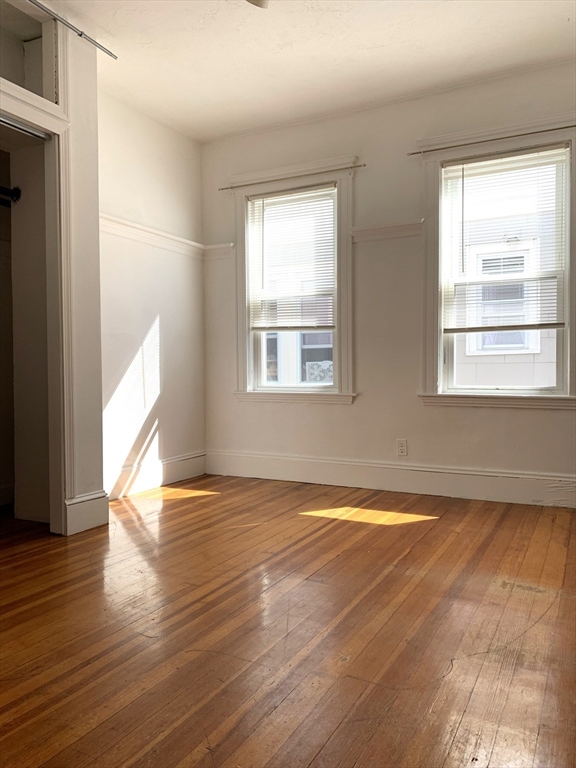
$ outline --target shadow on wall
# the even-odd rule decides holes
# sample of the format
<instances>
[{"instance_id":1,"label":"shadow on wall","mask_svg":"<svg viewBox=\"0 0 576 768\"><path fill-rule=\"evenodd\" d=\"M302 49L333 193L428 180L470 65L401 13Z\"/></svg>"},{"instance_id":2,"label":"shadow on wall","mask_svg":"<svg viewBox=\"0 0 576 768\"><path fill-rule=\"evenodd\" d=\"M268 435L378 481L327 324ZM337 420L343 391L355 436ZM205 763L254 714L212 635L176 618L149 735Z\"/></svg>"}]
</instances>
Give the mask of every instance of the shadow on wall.
<instances>
[{"instance_id":1,"label":"shadow on wall","mask_svg":"<svg viewBox=\"0 0 576 768\"><path fill-rule=\"evenodd\" d=\"M158 409L161 390L160 318L158 314L127 370L103 411L104 487L112 499L162 485L163 479L163 466L160 458Z\"/></svg>"}]
</instances>

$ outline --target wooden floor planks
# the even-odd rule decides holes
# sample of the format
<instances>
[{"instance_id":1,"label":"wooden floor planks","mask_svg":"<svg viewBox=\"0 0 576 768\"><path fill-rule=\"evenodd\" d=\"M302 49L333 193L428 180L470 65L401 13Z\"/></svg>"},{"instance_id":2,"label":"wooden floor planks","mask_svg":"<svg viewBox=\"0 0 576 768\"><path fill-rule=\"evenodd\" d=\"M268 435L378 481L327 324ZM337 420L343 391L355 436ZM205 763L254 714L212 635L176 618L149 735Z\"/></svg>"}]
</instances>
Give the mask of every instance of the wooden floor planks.
<instances>
[{"instance_id":1,"label":"wooden floor planks","mask_svg":"<svg viewBox=\"0 0 576 768\"><path fill-rule=\"evenodd\" d=\"M517 768L571 768L576 755L576 665L575 652L576 534L575 511L274 481L208 476L112 503L111 525L66 539L49 536L43 526L4 519L0 545L0 765L6 768L406 768Z\"/></svg>"}]
</instances>

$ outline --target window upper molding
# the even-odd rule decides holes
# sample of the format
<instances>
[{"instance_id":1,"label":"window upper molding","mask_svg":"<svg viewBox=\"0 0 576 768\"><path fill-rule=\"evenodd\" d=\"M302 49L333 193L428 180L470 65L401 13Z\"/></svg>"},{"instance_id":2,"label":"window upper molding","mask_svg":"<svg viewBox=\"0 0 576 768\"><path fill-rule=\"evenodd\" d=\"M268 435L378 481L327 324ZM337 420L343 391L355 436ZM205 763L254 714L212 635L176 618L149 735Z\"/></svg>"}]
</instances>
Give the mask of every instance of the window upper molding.
<instances>
[{"instance_id":1,"label":"window upper molding","mask_svg":"<svg viewBox=\"0 0 576 768\"><path fill-rule=\"evenodd\" d=\"M357 155L346 155L319 161L314 161L276 168L263 171L233 175L229 177L230 189L241 189L246 186L250 186L278 181L288 181L292 179L304 181L308 176L330 173L349 169L357 163Z\"/></svg>"},{"instance_id":2,"label":"window upper molding","mask_svg":"<svg viewBox=\"0 0 576 768\"><path fill-rule=\"evenodd\" d=\"M537 133L545 135L550 132L573 127L576 123L576 109L543 118L507 124L503 126L496 126L428 137L417 142L418 150L423 153L429 153L451 149L460 152L468 146L483 144L482 152L490 152L488 142L494 142L498 140L517 139L533 140ZM534 135L519 136L519 134L532 134L534 131Z\"/></svg>"}]
</instances>

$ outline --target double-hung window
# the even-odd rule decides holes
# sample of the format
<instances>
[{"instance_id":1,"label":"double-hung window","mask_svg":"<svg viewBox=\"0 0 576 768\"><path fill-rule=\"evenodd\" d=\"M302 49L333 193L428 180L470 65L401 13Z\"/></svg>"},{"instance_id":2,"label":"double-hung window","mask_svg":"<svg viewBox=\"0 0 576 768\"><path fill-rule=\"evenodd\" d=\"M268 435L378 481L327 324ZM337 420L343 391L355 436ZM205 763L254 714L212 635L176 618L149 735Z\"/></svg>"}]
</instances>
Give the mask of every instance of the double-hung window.
<instances>
[{"instance_id":1,"label":"double-hung window","mask_svg":"<svg viewBox=\"0 0 576 768\"><path fill-rule=\"evenodd\" d=\"M244 354L246 363L244 380L240 382L239 390L249 393L301 395L313 399L318 395L345 396L351 403L350 338L350 294L349 175L341 174L337 177L302 187L296 181L287 189L279 189L277 183L272 190L243 195L240 199L244 216L243 280L244 318L240 318L240 355Z\"/></svg>"},{"instance_id":2,"label":"double-hung window","mask_svg":"<svg viewBox=\"0 0 576 768\"><path fill-rule=\"evenodd\" d=\"M336 328L336 293L337 263L336 208L337 188L333 185L302 189L280 194L250 197L248 201L248 283L250 330L252 334L255 387L333 386L333 354L333 338ZM311 345L321 337L325 345L317 347L321 353L308 359Z\"/></svg>"},{"instance_id":3,"label":"double-hung window","mask_svg":"<svg viewBox=\"0 0 576 768\"><path fill-rule=\"evenodd\" d=\"M554 145L474 157L466 160L450 159L437 163L439 192L437 251L438 342L437 393L456 394L568 395L569 270L569 210L570 142Z\"/></svg>"}]
</instances>

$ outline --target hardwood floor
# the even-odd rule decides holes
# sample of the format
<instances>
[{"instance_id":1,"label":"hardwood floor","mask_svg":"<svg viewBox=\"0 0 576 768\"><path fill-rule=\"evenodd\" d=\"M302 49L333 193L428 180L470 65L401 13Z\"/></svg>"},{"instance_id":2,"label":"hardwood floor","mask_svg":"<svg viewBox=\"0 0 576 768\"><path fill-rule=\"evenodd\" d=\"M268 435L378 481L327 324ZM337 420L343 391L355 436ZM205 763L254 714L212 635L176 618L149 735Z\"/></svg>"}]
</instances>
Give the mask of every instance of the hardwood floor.
<instances>
[{"instance_id":1,"label":"hardwood floor","mask_svg":"<svg viewBox=\"0 0 576 768\"><path fill-rule=\"evenodd\" d=\"M228 477L204 477L111 504L111 525L68 538L50 537L40 525L3 523L1 570L1 766L12 768L193 768L428 768L533 766L567 768L573 764L576 742L574 645L576 514L567 510Z\"/></svg>"}]
</instances>

